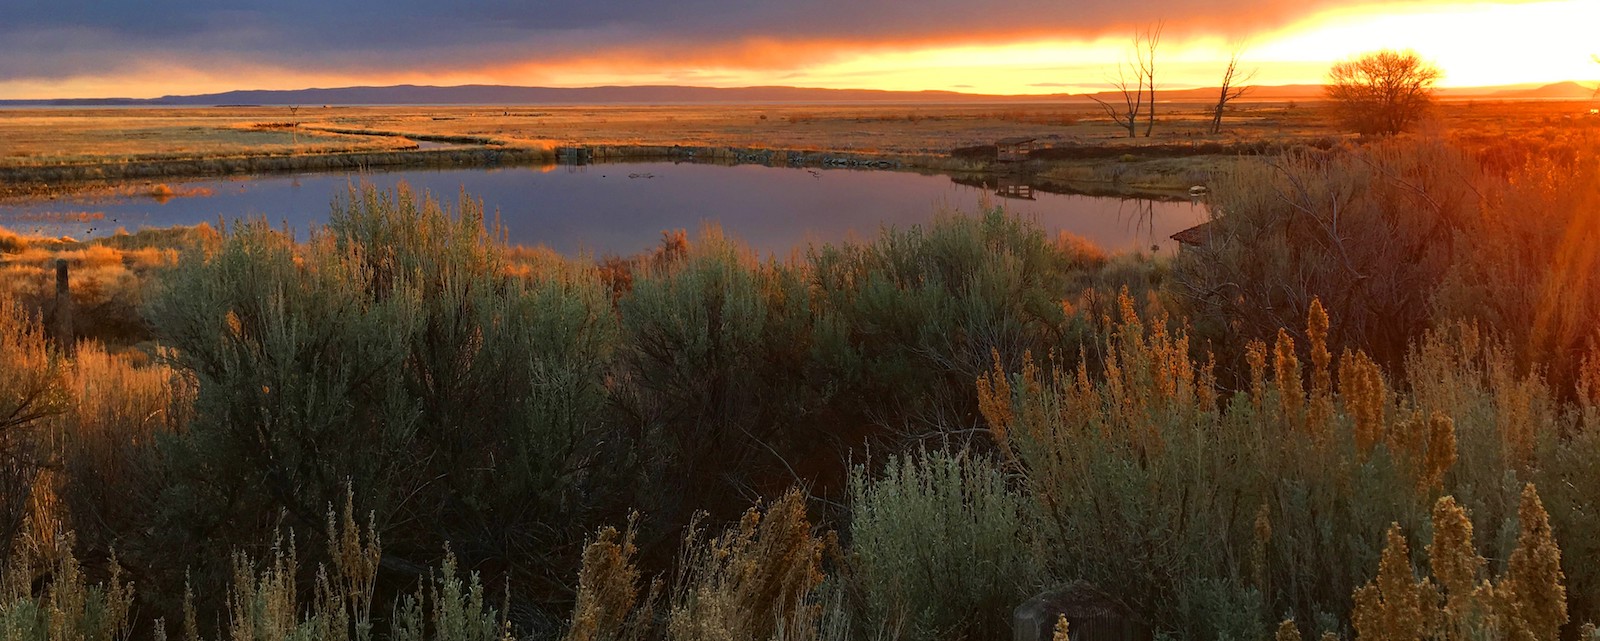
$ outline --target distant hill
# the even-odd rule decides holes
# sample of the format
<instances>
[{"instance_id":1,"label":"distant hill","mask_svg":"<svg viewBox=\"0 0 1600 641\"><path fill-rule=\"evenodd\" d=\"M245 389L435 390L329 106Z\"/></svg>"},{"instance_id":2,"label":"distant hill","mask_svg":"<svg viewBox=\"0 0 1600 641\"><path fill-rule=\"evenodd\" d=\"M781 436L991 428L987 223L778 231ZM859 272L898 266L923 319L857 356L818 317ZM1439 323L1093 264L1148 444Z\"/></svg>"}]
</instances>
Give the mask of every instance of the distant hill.
<instances>
[{"instance_id":1,"label":"distant hill","mask_svg":"<svg viewBox=\"0 0 1600 641\"><path fill-rule=\"evenodd\" d=\"M1492 94L1494 97L1507 98L1571 99L1587 99L1596 96L1596 88L1576 82L1569 81L1540 86L1535 88L1521 89L1512 89L1497 91Z\"/></svg>"},{"instance_id":2,"label":"distant hill","mask_svg":"<svg viewBox=\"0 0 1600 641\"><path fill-rule=\"evenodd\" d=\"M574 88L527 87L494 85L434 86L399 85L376 87L319 88L296 90L245 90L201 95L167 96L151 99L74 99L0 102L12 105L87 106L104 105L204 106L223 105L485 105L655 103L814 102L984 102L1002 100L1060 100L1070 96L1002 96L939 91L903 91L805 88L778 86L719 88L665 85Z\"/></svg>"},{"instance_id":3,"label":"distant hill","mask_svg":"<svg viewBox=\"0 0 1600 641\"><path fill-rule=\"evenodd\" d=\"M1269 101L1318 99L1324 95L1323 85L1274 85L1272 86L1251 86L1239 101ZM1158 86L1157 97L1159 101L1204 101L1213 102L1217 100L1220 88L1216 87L1181 89L1165 89ZM1081 97L1097 97L1103 100L1120 99L1120 93L1108 91L1095 94L1081 94Z\"/></svg>"},{"instance_id":4,"label":"distant hill","mask_svg":"<svg viewBox=\"0 0 1600 641\"><path fill-rule=\"evenodd\" d=\"M1003 95L934 91L897 91L854 89L828 89L775 86L728 88L664 85L561 88L490 85L436 86L398 85L286 90L245 90L199 95L178 95L149 99L113 98L37 100L0 100L0 106L216 106L239 105L483 105L592 104L877 102L882 103L1051 102L1097 98L1104 100L1121 99L1119 94L1110 91L1093 94ZM1553 99L1583 99L1593 96L1593 89L1573 81L1540 86L1526 85L1498 87L1440 89L1439 95L1446 98ZM1316 100L1324 95L1322 85L1253 86L1242 101ZM1157 97L1163 101L1215 101L1217 88L1161 89Z\"/></svg>"}]
</instances>

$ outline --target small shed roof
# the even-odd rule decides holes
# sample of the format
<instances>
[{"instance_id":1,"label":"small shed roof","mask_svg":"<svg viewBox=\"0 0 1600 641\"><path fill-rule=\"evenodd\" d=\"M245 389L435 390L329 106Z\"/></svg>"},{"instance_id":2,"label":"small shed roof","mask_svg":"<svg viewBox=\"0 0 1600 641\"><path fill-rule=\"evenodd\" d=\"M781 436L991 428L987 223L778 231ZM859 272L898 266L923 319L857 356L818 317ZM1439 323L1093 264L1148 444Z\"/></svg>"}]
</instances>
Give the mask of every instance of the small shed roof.
<instances>
[{"instance_id":1,"label":"small shed roof","mask_svg":"<svg viewBox=\"0 0 1600 641\"><path fill-rule=\"evenodd\" d=\"M1212 227L1213 223L1209 221L1180 231L1170 236L1171 239L1183 245L1196 246L1201 246L1209 242L1212 234Z\"/></svg>"},{"instance_id":2,"label":"small shed roof","mask_svg":"<svg viewBox=\"0 0 1600 641\"><path fill-rule=\"evenodd\" d=\"M1034 137L1018 136L1020 137L1012 137L1001 139L995 142L998 145L1015 145L1029 143L1034 141L1038 138Z\"/></svg>"}]
</instances>

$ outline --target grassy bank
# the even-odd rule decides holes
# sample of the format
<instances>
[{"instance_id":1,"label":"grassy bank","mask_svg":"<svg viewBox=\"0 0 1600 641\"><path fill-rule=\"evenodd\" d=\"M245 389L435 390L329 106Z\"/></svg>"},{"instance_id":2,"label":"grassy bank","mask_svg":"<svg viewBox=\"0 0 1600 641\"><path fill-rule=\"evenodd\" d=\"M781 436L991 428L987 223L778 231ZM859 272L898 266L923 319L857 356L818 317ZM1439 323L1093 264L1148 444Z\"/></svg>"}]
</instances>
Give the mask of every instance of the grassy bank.
<instances>
[{"instance_id":1,"label":"grassy bank","mask_svg":"<svg viewBox=\"0 0 1600 641\"><path fill-rule=\"evenodd\" d=\"M760 164L772 166L901 170L991 177L1022 175L1039 188L1070 193L1161 196L1182 195L1191 185L1204 184L1233 157L1195 155L1167 158L1121 154L1110 159L1036 160L1021 165L966 155L921 155L673 145L584 145L562 148L498 146L499 141L470 137L432 136L386 132L382 135L403 135L436 142L477 145L492 143L497 146L376 152L225 157L61 165L0 167L0 196L19 197L40 196L140 180L192 178L225 175L320 171L355 171L380 167L485 167L562 163L562 149L581 149L587 162L620 162L670 160L735 164Z\"/></svg>"},{"instance_id":2,"label":"grassy bank","mask_svg":"<svg viewBox=\"0 0 1600 641\"><path fill-rule=\"evenodd\" d=\"M373 167L488 167L511 164L550 163L555 159L549 150L532 148L470 148L341 153L221 157L64 165L0 167L0 181L10 193L23 195L42 189L59 189L75 182L136 180L302 171L356 171Z\"/></svg>"}]
</instances>

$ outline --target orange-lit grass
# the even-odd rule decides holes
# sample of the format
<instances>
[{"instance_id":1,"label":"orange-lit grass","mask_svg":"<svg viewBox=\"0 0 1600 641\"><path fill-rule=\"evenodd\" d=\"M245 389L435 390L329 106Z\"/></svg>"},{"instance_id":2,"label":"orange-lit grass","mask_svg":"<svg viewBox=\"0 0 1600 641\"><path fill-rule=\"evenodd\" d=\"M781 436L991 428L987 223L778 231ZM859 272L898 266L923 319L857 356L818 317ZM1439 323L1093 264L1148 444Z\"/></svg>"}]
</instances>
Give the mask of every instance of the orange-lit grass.
<instances>
[{"instance_id":1,"label":"orange-lit grass","mask_svg":"<svg viewBox=\"0 0 1600 641\"><path fill-rule=\"evenodd\" d=\"M256 130L244 125L285 109L264 109L40 110L16 110L0 115L0 167L73 164L183 158L190 159L253 154L317 153L348 151L367 151L406 148L411 143L379 137L355 136L310 131Z\"/></svg>"},{"instance_id":2,"label":"orange-lit grass","mask_svg":"<svg viewBox=\"0 0 1600 641\"><path fill-rule=\"evenodd\" d=\"M57 261L66 260L69 271L70 297L78 313L74 314L78 337L98 338L113 343L141 340L141 335L129 334L142 325L136 313L148 286L163 270L176 264L179 254L186 250L201 250L218 239L218 234L207 225L127 232L87 241L19 235L0 227L0 297L13 299L36 315L50 315L55 308Z\"/></svg>"}]
</instances>

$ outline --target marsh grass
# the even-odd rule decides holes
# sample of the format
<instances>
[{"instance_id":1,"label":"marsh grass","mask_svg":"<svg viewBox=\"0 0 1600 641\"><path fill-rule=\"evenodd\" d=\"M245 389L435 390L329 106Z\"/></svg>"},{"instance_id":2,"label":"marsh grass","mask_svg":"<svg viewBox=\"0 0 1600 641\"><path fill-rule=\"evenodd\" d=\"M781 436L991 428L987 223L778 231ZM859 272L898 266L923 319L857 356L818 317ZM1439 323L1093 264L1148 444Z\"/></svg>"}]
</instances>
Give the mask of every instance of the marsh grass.
<instances>
[{"instance_id":1,"label":"marsh grass","mask_svg":"<svg viewBox=\"0 0 1600 641\"><path fill-rule=\"evenodd\" d=\"M998 445L1025 473L1046 543L1042 560L1057 579L1082 578L1112 586L1162 628L1197 636L1265 636L1272 612L1329 628L1366 598L1350 596L1377 563L1388 523L1416 530L1428 524L1427 506L1440 495L1466 496L1479 529L1496 533L1543 516L1518 515L1516 479L1549 487L1586 486L1593 439L1569 440L1560 436L1576 417L1572 407L1556 403L1541 378L1512 374L1507 355L1450 335L1434 335L1412 354L1409 381L1373 370L1358 353L1343 359L1337 372L1304 372L1288 339L1279 342L1277 365L1255 389L1221 401L1202 391L1211 387L1206 362L1189 358L1183 333L1168 333L1162 323L1123 313L1105 349L1103 379L1086 369L1049 371L1025 363L1019 374L992 373L979 380L980 402ZM1551 548L1549 531L1585 532L1589 500L1562 493L1574 511L1552 517L1534 547ZM1599 605L1575 586L1590 580L1567 556L1567 605L1587 619ZM1475 542L1485 557L1513 557L1514 540ZM1306 391L1301 380L1336 376L1339 384L1333 392ZM1307 407L1330 395L1320 428L1309 424ZM1588 550L1584 536L1573 533L1565 542ZM1326 368L1329 359L1312 359L1313 367ZM1433 377L1450 370L1455 378Z\"/></svg>"},{"instance_id":2,"label":"marsh grass","mask_svg":"<svg viewBox=\"0 0 1600 641\"><path fill-rule=\"evenodd\" d=\"M10 528L55 563L70 551L106 586L111 548L139 582L137 629L221 638L498 639L508 633L579 639L1004 638L1009 607L1040 588L1083 579L1099 585L1165 636L1264 640L1293 618L1296 633L1370 636L1351 618L1376 572L1407 603L1424 547L1384 555L1393 523L1466 560L1434 567L1446 606L1465 577L1523 589L1522 617L1534 641L1574 625L1600 615L1600 519L1599 355L1564 365L1573 348L1484 317L1454 323L1437 295L1404 332L1376 334L1389 289L1339 304L1316 291L1254 291L1222 312L1187 297L1188 260L1105 253L994 210L765 261L719 231L671 232L649 253L604 261L508 247L477 201L365 189L346 194L326 227L303 239L252 221L212 231L152 232L82 243L31 237L8 244L7 267L36 272L61 255L83 272L126 270L150 282L135 315L159 342L126 352L110 341L51 341L25 294L0 296L0 366L0 415L23 408L1 434ZM1283 194L1341 195L1351 218L1413 240L1441 210L1470 230L1483 210L1536 211L1585 198L1522 182L1467 200L1449 172L1461 149L1396 147L1331 151L1234 179L1287 192L1219 194L1241 233L1218 253L1244 282L1300 283L1284 273L1342 282L1324 245L1281 246ZM1509 282L1561 282L1588 263L1563 260L1509 273ZM1413 267L1435 295L1462 264L1459 258ZM1566 336L1584 324L1552 312L1540 336ZM1460 507L1453 536L1437 521L1442 496ZM1549 196L1524 210L1495 199L1522 191ZM1289 214L1313 238L1328 211ZM1381 270L1395 255L1376 247L1362 269ZM23 609L52 598L29 579Z\"/></svg>"},{"instance_id":3,"label":"marsh grass","mask_svg":"<svg viewBox=\"0 0 1600 641\"><path fill-rule=\"evenodd\" d=\"M75 321L71 341L90 339L124 348L149 339L149 331L138 310L152 281L176 264L180 252L203 252L216 244L219 236L208 224L191 227L178 227L129 233L120 231L111 236L84 241L63 238L25 237L0 229L0 245L10 249L0 252L0 274L5 294L49 323L58 313L56 295L56 262L67 261L71 283L70 296Z\"/></svg>"}]
</instances>

